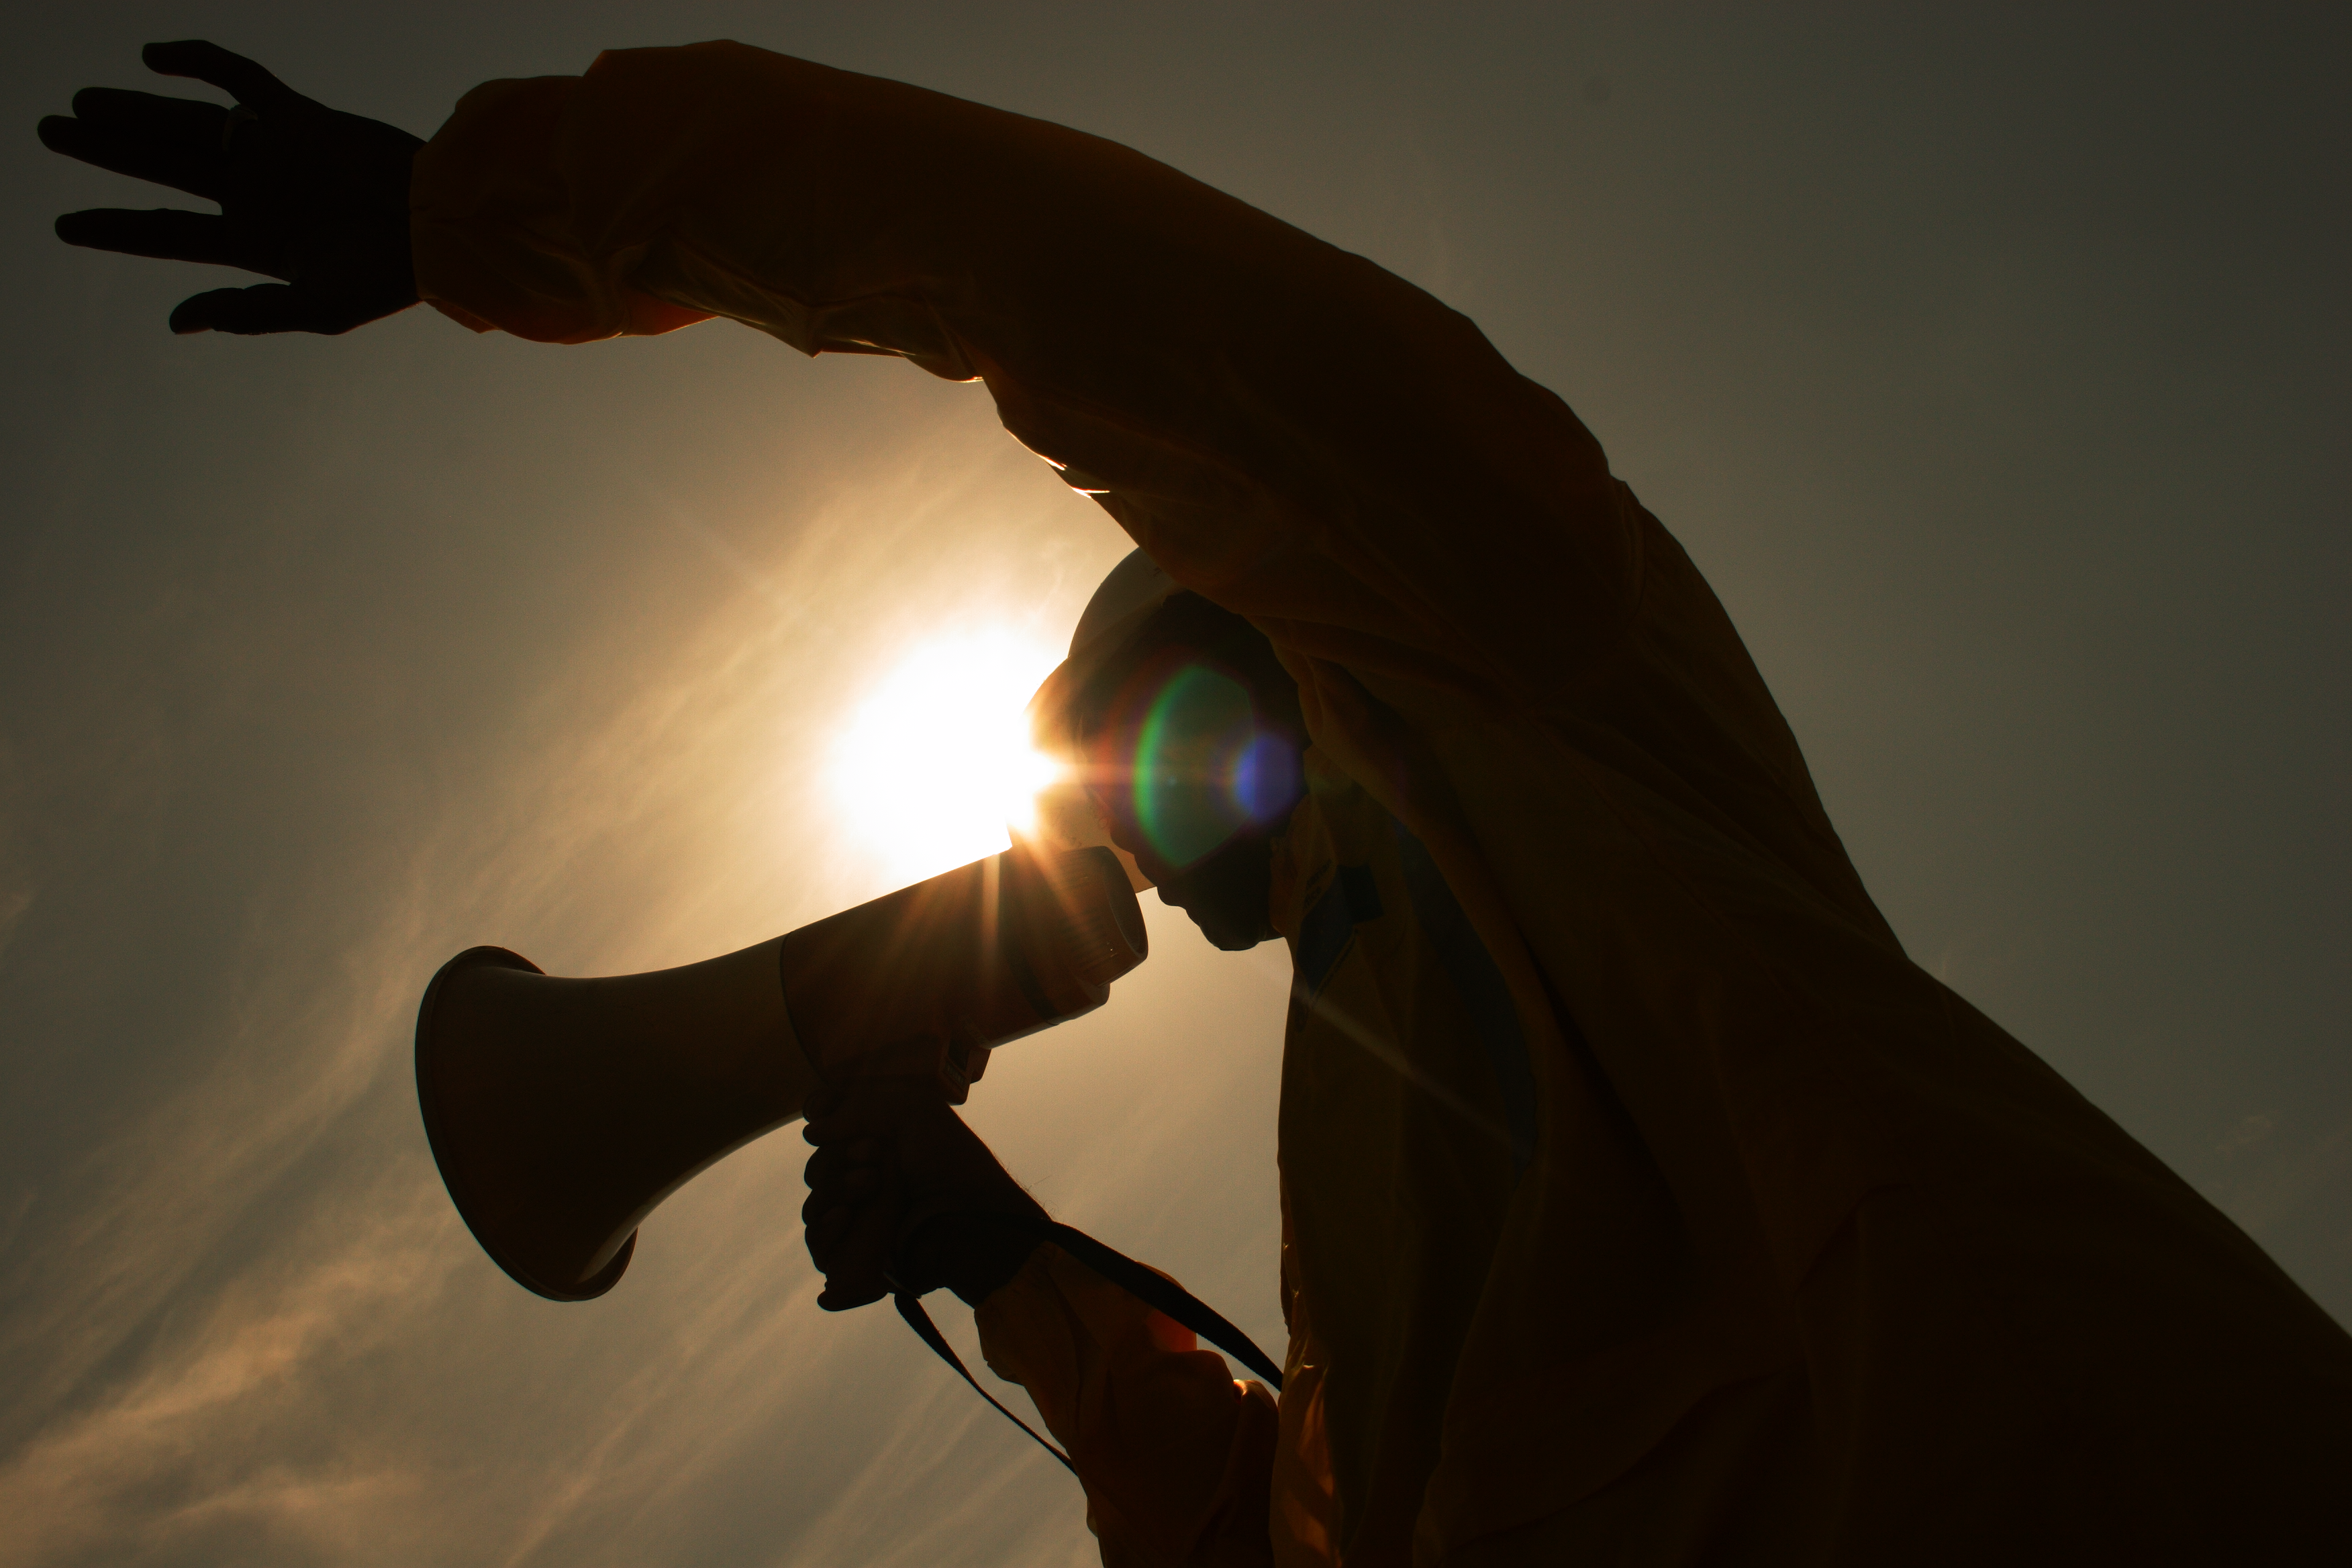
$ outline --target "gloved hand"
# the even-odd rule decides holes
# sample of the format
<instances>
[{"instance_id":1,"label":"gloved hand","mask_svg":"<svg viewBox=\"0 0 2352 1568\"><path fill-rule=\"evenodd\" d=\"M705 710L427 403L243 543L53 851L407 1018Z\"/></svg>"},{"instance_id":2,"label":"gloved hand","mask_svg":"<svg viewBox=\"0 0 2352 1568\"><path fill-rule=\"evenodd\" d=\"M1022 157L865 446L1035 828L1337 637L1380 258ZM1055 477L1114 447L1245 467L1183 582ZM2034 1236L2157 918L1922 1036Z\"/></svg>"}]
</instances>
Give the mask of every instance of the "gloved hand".
<instances>
[{"instance_id":1,"label":"gloved hand","mask_svg":"<svg viewBox=\"0 0 2352 1568\"><path fill-rule=\"evenodd\" d=\"M1043 1219L1045 1212L1009 1174L943 1098L934 1079L870 1079L820 1091L809 1100L804 1138L817 1147L805 1170L811 1194L802 1211L810 1254L827 1281L817 1304L831 1311L860 1307L900 1289L918 1295L944 1286L975 1307L1018 1270L1036 1243L1031 1237L992 1220L1013 1214Z\"/></svg>"},{"instance_id":2,"label":"gloved hand","mask_svg":"<svg viewBox=\"0 0 2352 1568\"><path fill-rule=\"evenodd\" d=\"M247 335L294 331L337 334L417 302L409 244L408 195L411 161L423 141L391 125L331 110L292 91L257 64L203 40L148 45L142 58L156 73L200 79L235 95L236 107L92 87L74 95L74 117L47 116L37 126L44 145L76 159L219 203L220 216L173 210L94 209L58 217L55 231L67 243L127 254L236 267L284 280L278 284L211 290L186 299L171 312L170 330L182 334L215 330Z\"/></svg>"}]
</instances>

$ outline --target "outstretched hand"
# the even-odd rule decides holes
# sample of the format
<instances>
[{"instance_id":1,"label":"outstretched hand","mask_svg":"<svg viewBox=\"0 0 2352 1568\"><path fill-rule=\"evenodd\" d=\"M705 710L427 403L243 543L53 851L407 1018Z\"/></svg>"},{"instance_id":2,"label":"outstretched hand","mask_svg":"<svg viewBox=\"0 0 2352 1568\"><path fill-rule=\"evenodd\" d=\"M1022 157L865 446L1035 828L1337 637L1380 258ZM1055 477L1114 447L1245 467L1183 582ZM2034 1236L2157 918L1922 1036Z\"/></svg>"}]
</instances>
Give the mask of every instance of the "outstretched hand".
<instances>
[{"instance_id":1,"label":"outstretched hand","mask_svg":"<svg viewBox=\"0 0 2352 1568\"><path fill-rule=\"evenodd\" d=\"M1027 1233L991 1222L998 1215L1044 1216L1045 1212L1013 1180L941 1096L935 1079L870 1079L821 1092L810 1101L804 1137L817 1148L805 1171L811 1192L803 1211L811 1257L827 1279L818 1305L831 1311L863 1306L896 1290L917 1294L946 1286L974 1306L1017 1270L1035 1244Z\"/></svg>"},{"instance_id":2,"label":"outstretched hand","mask_svg":"<svg viewBox=\"0 0 2352 1568\"><path fill-rule=\"evenodd\" d=\"M174 333L341 332L406 308L418 300L409 247L408 195L411 161L423 141L394 126L329 109L293 91L260 66L205 41L147 45L142 57L152 71L205 81L235 96L236 107L105 88L88 88L74 95L72 116L47 116L37 126L44 145L79 160L218 203L218 216L178 210L92 209L58 217L55 231L68 244L140 256L236 267L280 279L279 283L204 291L183 301L169 317Z\"/></svg>"}]
</instances>

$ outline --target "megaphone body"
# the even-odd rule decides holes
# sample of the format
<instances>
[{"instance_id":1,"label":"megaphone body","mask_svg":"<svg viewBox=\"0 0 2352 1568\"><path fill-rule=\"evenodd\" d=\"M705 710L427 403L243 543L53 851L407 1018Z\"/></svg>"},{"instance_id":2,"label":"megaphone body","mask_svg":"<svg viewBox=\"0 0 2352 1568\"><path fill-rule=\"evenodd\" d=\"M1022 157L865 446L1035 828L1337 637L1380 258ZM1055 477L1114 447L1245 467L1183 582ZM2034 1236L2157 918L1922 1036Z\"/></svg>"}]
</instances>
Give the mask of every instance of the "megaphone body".
<instances>
[{"instance_id":1,"label":"megaphone body","mask_svg":"<svg viewBox=\"0 0 2352 1568\"><path fill-rule=\"evenodd\" d=\"M416 1072L420 1108L437 1165L458 1211L486 1251L519 1283L549 1299L583 1301L608 1291L627 1267L638 1226L665 1197L730 1152L797 1118L818 1086L882 1075L934 1077L947 1100L961 1104L994 1047L1102 1005L1111 982L1141 962L1149 947L1128 874L1107 848L1055 852L1019 846L750 948L693 965L619 978L558 979L502 947L474 947L445 963L426 989L417 1018Z\"/></svg>"}]
</instances>

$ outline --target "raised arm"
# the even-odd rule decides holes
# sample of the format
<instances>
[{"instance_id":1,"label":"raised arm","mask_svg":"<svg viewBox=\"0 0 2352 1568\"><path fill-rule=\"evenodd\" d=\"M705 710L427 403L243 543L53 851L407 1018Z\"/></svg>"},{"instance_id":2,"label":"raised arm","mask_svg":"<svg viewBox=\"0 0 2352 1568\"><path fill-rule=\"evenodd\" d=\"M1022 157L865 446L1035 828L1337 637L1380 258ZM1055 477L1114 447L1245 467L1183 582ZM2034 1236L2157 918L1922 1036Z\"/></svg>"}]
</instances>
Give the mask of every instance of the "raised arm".
<instances>
[{"instance_id":1,"label":"raised arm","mask_svg":"<svg viewBox=\"0 0 2352 1568\"><path fill-rule=\"evenodd\" d=\"M726 42L605 54L583 76L490 83L471 92L432 142L303 99L256 64L205 43L150 46L149 65L233 91L236 108L94 88L40 127L52 149L221 203L223 212L80 212L58 221L68 242L148 256L240 266L285 281L195 295L173 313L174 331L341 331L425 298L467 324L557 342L667 331L717 314L752 323L809 352L897 353L944 376L985 378L1010 430L1088 490L1180 581L1258 622L1289 656L1423 681L1512 705L1546 704L1570 693L1622 634L1641 584L1640 515L1590 436L1557 397L1515 374L1468 321L1401 279L1129 150L1065 128Z\"/></svg>"},{"instance_id":2,"label":"raised arm","mask_svg":"<svg viewBox=\"0 0 2352 1568\"><path fill-rule=\"evenodd\" d=\"M985 378L1011 432L1091 491L1179 580L1263 624L1288 651L1517 702L1549 701L1613 641L1629 614L1638 581L1638 513L1590 436L1558 397L1517 374L1467 320L1402 279L1130 150L1074 131L947 97L727 43L604 54L583 77L492 82L472 91L418 157L412 198L418 283L425 298L458 319L555 342L664 330L711 313L751 323L807 352L898 353L944 376Z\"/></svg>"}]
</instances>

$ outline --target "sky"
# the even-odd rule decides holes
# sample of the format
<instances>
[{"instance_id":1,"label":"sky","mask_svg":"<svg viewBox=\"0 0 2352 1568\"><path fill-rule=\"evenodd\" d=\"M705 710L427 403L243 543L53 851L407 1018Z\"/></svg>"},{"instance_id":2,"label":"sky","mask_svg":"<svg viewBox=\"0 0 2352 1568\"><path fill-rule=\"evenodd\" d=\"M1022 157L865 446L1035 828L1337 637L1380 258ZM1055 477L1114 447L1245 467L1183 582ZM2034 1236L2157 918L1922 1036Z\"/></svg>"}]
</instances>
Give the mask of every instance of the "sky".
<instances>
[{"instance_id":1,"label":"sky","mask_svg":"<svg viewBox=\"0 0 2352 1568\"><path fill-rule=\"evenodd\" d=\"M740 327L564 350L472 334L419 310L337 339L170 337L170 305L229 277L57 245L55 212L166 198L43 152L31 127L89 83L146 88L142 42L206 36L328 102L429 134L478 80L582 70L600 48L727 37L1061 121L1126 142L1389 268L1469 314L1519 370L1565 395L1709 577L1790 719L1861 874L1914 957L2017 1035L2260 1240L2339 1321L2352 1321L2347 572L2347 16L2341 7L1163 5L262 5L27 6L0 62L0 285L16 303L0 434L0 1565L1091 1563L1076 1488L880 1310L824 1315L796 1226L803 1145L788 1131L730 1157L656 1214L619 1288L593 1305L542 1302L499 1274L451 1211L418 1125L410 1062L415 1002L444 958L493 942L562 974L631 973L737 950L967 857L879 834L854 771L874 704L977 647L1013 679L1052 656L1125 539L996 427L985 394L882 359L806 359ZM1265 1342L1279 1343L1273 1130L1285 962L1214 953L1148 897L1154 954L1099 1014L998 1053L969 1114L1055 1214L1171 1271ZM960 801L953 745L892 763L923 820ZM933 1299L969 1354L969 1314Z\"/></svg>"}]
</instances>

